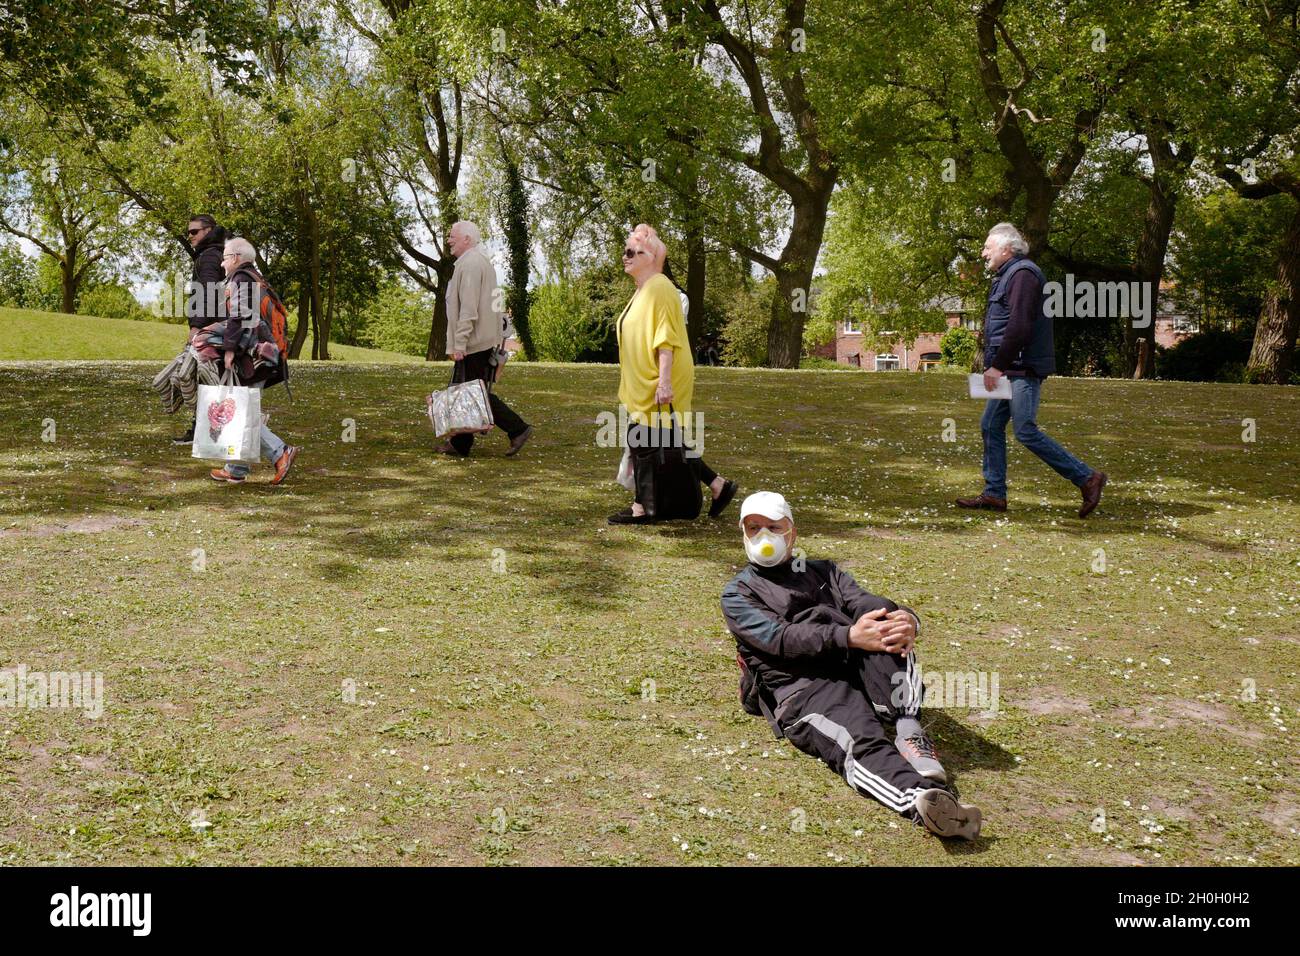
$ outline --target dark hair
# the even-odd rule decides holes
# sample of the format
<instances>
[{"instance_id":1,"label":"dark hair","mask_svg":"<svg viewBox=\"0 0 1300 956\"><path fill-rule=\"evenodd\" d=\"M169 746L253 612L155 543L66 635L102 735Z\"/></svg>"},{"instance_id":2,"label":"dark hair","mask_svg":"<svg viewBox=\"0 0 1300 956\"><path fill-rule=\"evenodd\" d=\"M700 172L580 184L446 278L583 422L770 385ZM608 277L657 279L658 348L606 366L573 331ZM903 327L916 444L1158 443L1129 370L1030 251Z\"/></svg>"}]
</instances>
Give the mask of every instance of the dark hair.
<instances>
[{"instance_id":1,"label":"dark hair","mask_svg":"<svg viewBox=\"0 0 1300 956\"><path fill-rule=\"evenodd\" d=\"M216 221L210 214L197 214L189 217L188 222L199 222L207 228L216 228Z\"/></svg>"},{"instance_id":2,"label":"dark hair","mask_svg":"<svg viewBox=\"0 0 1300 956\"><path fill-rule=\"evenodd\" d=\"M673 276L670 263L667 256L665 256L663 267L663 274L679 291L683 292L685 291Z\"/></svg>"}]
</instances>

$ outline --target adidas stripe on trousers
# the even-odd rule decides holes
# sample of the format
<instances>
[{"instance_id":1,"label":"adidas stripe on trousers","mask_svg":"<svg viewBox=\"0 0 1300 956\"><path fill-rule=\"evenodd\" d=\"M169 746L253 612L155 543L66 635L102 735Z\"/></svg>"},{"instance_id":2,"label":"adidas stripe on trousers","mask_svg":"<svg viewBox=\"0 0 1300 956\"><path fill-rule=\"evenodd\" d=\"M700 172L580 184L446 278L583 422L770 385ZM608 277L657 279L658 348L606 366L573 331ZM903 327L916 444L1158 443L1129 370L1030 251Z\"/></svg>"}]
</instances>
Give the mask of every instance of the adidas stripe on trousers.
<instances>
[{"instance_id":1,"label":"adidas stripe on trousers","mask_svg":"<svg viewBox=\"0 0 1300 956\"><path fill-rule=\"evenodd\" d=\"M858 668L843 679L817 679L783 705L779 721L787 738L798 749L825 762L855 790L910 818L914 818L915 798L922 790L940 787L936 782L920 776L897 750L881 719L894 720L901 716L918 716L924 692L913 654L905 656L861 652L856 654Z\"/></svg>"}]
</instances>

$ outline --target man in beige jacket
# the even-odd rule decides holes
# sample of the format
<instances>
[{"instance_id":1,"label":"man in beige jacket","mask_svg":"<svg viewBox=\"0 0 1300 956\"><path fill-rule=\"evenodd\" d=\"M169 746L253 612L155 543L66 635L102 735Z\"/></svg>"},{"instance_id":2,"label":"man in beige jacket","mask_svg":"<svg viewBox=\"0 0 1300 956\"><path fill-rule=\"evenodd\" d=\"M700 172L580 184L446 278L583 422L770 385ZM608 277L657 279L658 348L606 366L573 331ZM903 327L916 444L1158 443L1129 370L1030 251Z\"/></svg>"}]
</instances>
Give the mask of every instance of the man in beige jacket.
<instances>
[{"instance_id":1,"label":"man in beige jacket","mask_svg":"<svg viewBox=\"0 0 1300 956\"><path fill-rule=\"evenodd\" d=\"M478 227L473 222L461 221L453 225L448 236L448 247L457 260L447 292L447 351L454 361L452 384L481 379L488 383L490 404L495 425L506 433L511 442L505 455L511 456L517 453L531 436L533 428L491 391L496 369L497 351L503 340L502 317L496 306L498 291L495 270L482 245ZM437 450L454 456L465 457L469 455L474 439L473 433L454 436Z\"/></svg>"}]
</instances>

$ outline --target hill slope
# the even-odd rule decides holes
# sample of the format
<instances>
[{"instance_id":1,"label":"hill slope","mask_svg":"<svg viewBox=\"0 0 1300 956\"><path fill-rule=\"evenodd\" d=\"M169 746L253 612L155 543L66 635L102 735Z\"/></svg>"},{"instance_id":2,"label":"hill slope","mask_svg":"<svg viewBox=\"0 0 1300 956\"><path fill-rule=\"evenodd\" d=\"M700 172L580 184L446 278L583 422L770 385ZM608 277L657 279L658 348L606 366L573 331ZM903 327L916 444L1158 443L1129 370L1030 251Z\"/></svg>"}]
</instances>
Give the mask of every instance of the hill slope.
<instances>
[{"instance_id":1,"label":"hill slope","mask_svg":"<svg viewBox=\"0 0 1300 956\"><path fill-rule=\"evenodd\" d=\"M57 360L154 359L165 362L177 354L183 344L185 333L183 326L159 322L145 322L0 307L0 360ZM422 362L418 357L391 352L331 344L334 360L350 362ZM304 347L304 353L310 356L310 338Z\"/></svg>"}]
</instances>

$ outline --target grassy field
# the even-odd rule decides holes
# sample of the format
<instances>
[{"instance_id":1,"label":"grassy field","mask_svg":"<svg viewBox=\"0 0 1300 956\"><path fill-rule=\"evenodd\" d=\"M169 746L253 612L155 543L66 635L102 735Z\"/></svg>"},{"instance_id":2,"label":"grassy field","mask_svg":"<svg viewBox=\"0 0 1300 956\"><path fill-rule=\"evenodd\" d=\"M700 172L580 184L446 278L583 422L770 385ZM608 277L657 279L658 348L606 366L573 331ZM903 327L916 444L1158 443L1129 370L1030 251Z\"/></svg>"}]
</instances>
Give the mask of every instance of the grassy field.
<instances>
[{"instance_id":1,"label":"grassy field","mask_svg":"<svg viewBox=\"0 0 1300 956\"><path fill-rule=\"evenodd\" d=\"M185 342L186 330L184 326L159 322L145 322L0 307L0 361L61 359L72 360L99 360L112 359L168 361L178 353ZM347 346L331 343L332 360L417 363L422 359L398 353ZM311 340L310 335L304 345L304 355L311 357Z\"/></svg>"},{"instance_id":2,"label":"grassy field","mask_svg":"<svg viewBox=\"0 0 1300 956\"><path fill-rule=\"evenodd\" d=\"M5 668L103 672L106 709L98 720L67 710L0 709L0 863L565 864L1296 864L1300 813L1297 748L1300 392L1282 388L1052 379L1045 388L1042 425L1113 478L1098 513L1079 522L1076 491L1013 443L1008 515L961 513L950 499L979 489L978 410L958 376L700 370L696 406L706 414L706 459L748 490L778 489L790 496L808 555L836 557L868 588L919 609L923 668L998 675L999 709L931 709L926 720L964 795L985 810L985 834L975 845L945 845L853 791L738 708L733 643L721 624L718 593L743 560L732 507L725 520L626 529L604 523L627 497L612 481L618 452L595 445L596 416L615 404L615 368L519 365L499 389L538 429L522 455L507 459L499 432L463 462L434 455L422 395L447 379L448 366L298 365L293 403L269 393L273 428L305 449L287 484L271 489L263 466L244 487L219 486L166 438L177 430L146 386L157 363L0 365L0 620ZM1243 419L1255 420L1255 441L1243 441Z\"/></svg>"}]
</instances>

